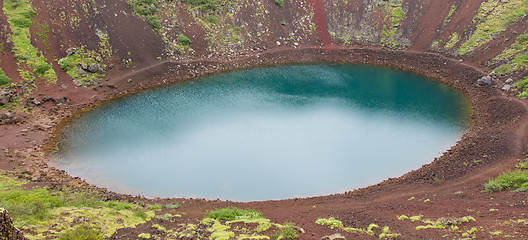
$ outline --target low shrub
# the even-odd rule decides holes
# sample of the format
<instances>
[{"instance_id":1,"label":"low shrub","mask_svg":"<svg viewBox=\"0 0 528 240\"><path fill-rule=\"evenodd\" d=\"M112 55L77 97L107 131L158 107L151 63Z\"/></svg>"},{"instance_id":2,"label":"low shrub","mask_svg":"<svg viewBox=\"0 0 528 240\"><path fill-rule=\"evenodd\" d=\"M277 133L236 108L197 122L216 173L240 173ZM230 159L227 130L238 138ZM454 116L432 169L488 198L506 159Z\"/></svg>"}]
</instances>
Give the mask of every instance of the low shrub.
<instances>
[{"instance_id":1,"label":"low shrub","mask_svg":"<svg viewBox=\"0 0 528 240\"><path fill-rule=\"evenodd\" d=\"M227 208L219 209L207 212L207 213L206 217L209 218L217 220L223 220L228 221L240 219L253 219L262 218L262 214L259 212L253 209L247 209L245 210L234 207L231 207Z\"/></svg>"},{"instance_id":2,"label":"low shrub","mask_svg":"<svg viewBox=\"0 0 528 240\"><path fill-rule=\"evenodd\" d=\"M292 223L284 223L286 224L282 227L281 227L279 231L275 232L271 237L273 239L298 239L299 236L296 229L295 225Z\"/></svg>"},{"instance_id":3,"label":"low shrub","mask_svg":"<svg viewBox=\"0 0 528 240\"><path fill-rule=\"evenodd\" d=\"M498 177L489 181L488 183L484 184L485 192L489 193L498 191L511 189L513 187L523 189L528 189L528 171L517 169L518 170L509 171L502 174Z\"/></svg>"},{"instance_id":4,"label":"low shrub","mask_svg":"<svg viewBox=\"0 0 528 240\"><path fill-rule=\"evenodd\" d=\"M65 232L59 237L59 240L98 240L103 239L103 235L102 235L101 231L94 226L85 223L77 226L73 229Z\"/></svg>"},{"instance_id":5,"label":"low shrub","mask_svg":"<svg viewBox=\"0 0 528 240\"><path fill-rule=\"evenodd\" d=\"M161 29L162 27L159 18L157 16L153 15L154 16L147 16L146 19L147 23L155 30L157 31Z\"/></svg>"},{"instance_id":6,"label":"low shrub","mask_svg":"<svg viewBox=\"0 0 528 240\"><path fill-rule=\"evenodd\" d=\"M528 97L528 76L523 79L517 82L515 85L524 89L524 91L520 93L518 97L522 99Z\"/></svg>"},{"instance_id":7,"label":"low shrub","mask_svg":"<svg viewBox=\"0 0 528 240\"><path fill-rule=\"evenodd\" d=\"M199 10L205 13L214 13L218 8L220 4L220 0L186 0L185 2L188 4L198 7Z\"/></svg>"},{"instance_id":8,"label":"low shrub","mask_svg":"<svg viewBox=\"0 0 528 240\"><path fill-rule=\"evenodd\" d=\"M34 71L34 72L40 76L45 74L50 68L51 70L51 66L48 63L44 62L42 63L41 63L35 66Z\"/></svg>"},{"instance_id":9,"label":"low shrub","mask_svg":"<svg viewBox=\"0 0 528 240\"><path fill-rule=\"evenodd\" d=\"M281 7L283 7L283 1L285 0L275 0L275 4L276 4Z\"/></svg>"},{"instance_id":10,"label":"low shrub","mask_svg":"<svg viewBox=\"0 0 528 240\"><path fill-rule=\"evenodd\" d=\"M189 46L192 42L188 37L183 34L180 34L177 38L178 43L179 43L183 46Z\"/></svg>"},{"instance_id":11,"label":"low shrub","mask_svg":"<svg viewBox=\"0 0 528 240\"><path fill-rule=\"evenodd\" d=\"M331 217L327 219L322 218L317 220L316 219L316 223L324 226L328 226L332 229L337 227L338 228L342 228L343 226L342 222L341 221L336 219L332 217Z\"/></svg>"},{"instance_id":12,"label":"low shrub","mask_svg":"<svg viewBox=\"0 0 528 240\"><path fill-rule=\"evenodd\" d=\"M0 70L0 86L3 85L9 84L11 81L11 80L5 73L1 68Z\"/></svg>"},{"instance_id":13,"label":"low shrub","mask_svg":"<svg viewBox=\"0 0 528 240\"><path fill-rule=\"evenodd\" d=\"M218 22L218 18L215 16L211 16L206 20L210 23L217 24Z\"/></svg>"}]
</instances>

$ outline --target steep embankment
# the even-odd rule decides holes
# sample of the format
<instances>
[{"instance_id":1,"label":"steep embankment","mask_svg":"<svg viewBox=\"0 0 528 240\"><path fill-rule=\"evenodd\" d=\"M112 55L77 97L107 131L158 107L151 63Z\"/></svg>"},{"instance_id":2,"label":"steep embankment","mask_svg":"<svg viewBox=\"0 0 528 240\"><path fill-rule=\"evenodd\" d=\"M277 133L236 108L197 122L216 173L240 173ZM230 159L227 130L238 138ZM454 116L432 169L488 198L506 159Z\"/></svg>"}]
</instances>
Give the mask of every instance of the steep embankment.
<instances>
[{"instance_id":1,"label":"steep embankment","mask_svg":"<svg viewBox=\"0 0 528 240\"><path fill-rule=\"evenodd\" d=\"M50 186L54 190L99 193L106 202L98 208L109 207L122 214L128 214L122 205L107 201L119 199L138 202L132 207L136 218L142 216L141 209L148 210L144 202L159 204L180 203L180 208L151 205L157 216L144 224L145 218L132 225L111 226L117 239L153 236L194 239L209 236L231 236L231 230L210 221L197 224L207 210L230 206L256 208L274 223L293 222L304 229L300 239L315 239L337 232L350 238L391 237L398 232L402 238L475 237L484 239L507 235L519 238L526 238L525 194L502 192L489 195L481 193L483 183L516 164L526 150L527 102L506 97L516 96L523 90L511 84L528 76L528 0L449 0L445 1L423 0L157 0L63 0L52 1L2 0L0 14L0 168L28 181L30 186ZM45 145L60 122L78 111L119 95L203 75L240 68L274 64L317 61L350 62L388 65L427 75L461 90L469 96L474 109L474 126L458 144L432 163L396 179L392 179L365 189L324 197L255 203L236 203L187 199L153 200L116 194L97 188L47 165L43 147L54 148L52 142ZM44 220L33 226L22 222L22 231L35 238L40 234L55 236L80 223L87 222L111 235L104 227L107 215L90 218L75 212L76 219ZM247 229L260 227L267 236L281 232L285 225L276 225L268 231L269 223L261 219L256 222L239 223L238 234L245 229L247 234L258 234ZM489 83L484 79L479 87L475 86L477 79L492 72ZM331 229L322 225L331 223L339 227ZM327 219L333 216L343 222ZM111 221L117 217L113 211Z\"/></svg>"}]
</instances>

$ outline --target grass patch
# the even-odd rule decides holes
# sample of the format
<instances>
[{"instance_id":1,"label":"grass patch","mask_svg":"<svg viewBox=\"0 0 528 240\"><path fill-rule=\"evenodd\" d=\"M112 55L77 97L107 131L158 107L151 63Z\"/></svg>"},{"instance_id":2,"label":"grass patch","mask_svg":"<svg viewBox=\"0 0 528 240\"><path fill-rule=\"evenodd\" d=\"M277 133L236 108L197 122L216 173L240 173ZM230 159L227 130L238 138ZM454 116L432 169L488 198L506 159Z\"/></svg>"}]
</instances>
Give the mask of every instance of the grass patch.
<instances>
[{"instance_id":1,"label":"grass patch","mask_svg":"<svg viewBox=\"0 0 528 240\"><path fill-rule=\"evenodd\" d=\"M506 49L500 54L493 59L494 61L499 62L505 62L505 63L496 68L494 71L500 73L509 73L512 71L525 70L528 66L528 34L522 34L517 37L515 42L508 48Z\"/></svg>"},{"instance_id":2,"label":"grass patch","mask_svg":"<svg viewBox=\"0 0 528 240\"><path fill-rule=\"evenodd\" d=\"M262 214L259 212L253 209L249 209L245 210L234 207L231 207L227 208L219 209L207 212L207 213L206 217L209 218L217 220L231 221L241 219L255 219L262 218Z\"/></svg>"},{"instance_id":3,"label":"grass patch","mask_svg":"<svg viewBox=\"0 0 528 240\"><path fill-rule=\"evenodd\" d=\"M186 3L193 6L197 8L204 13L213 14L214 14L219 7L229 2L225 0L185 0L185 4Z\"/></svg>"},{"instance_id":4,"label":"grass patch","mask_svg":"<svg viewBox=\"0 0 528 240\"><path fill-rule=\"evenodd\" d=\"M275 4L281 7L283 7L284 1L282 0L274 0Z\"/></svg>"},{"instance_id":5,"label":"grass patch","mask_svg":"<svg viewBox=\"0 0 528 240\"><path fill-rule=\"evenodd\" d=\"M515 85L519 87L524 89L525 90L518 95L518 96L520 99L524 99L524 98L528 97L528 76L523 79L515 83Z\"/></svg>"},{"instance_id":6,"label":"grass patch","mask_svg":"<svg viewBox=\"0 0 528 240\"><path fill-rule=\"evenodd\" d=\"M273 234L271 236L272 239L298 239L299 235L295 226L293 223L285 223L280 229Z\"/></svg>"},{"instance_id":7,"label":"grass patch","mask_svg":"<svg viewBox=\"0 0 528 240\"><path fill-rule=\"evenodd\" d=\"M60 59L58 63L62 70L64 71L71 77L82 85L85 86L90 86L96 83L106 75L102 72L96 72L94 73L82 70L81 66L89 66L93 64L98 64L102 69L106 67L105 65L99 63L96 59L101 59L101 55L94 51L86 51L82 46L79 50L78 48L75 53L68 56Z\"/></svg>"},{"instance_id":8,"label":"grass patch","mask_svg":"<svg viewBox=\"0 0 528 240\"><path fill-rule=\"evenodd\" d=\"M58 239L61 240L98 240L103 239L103 235L102 235L101 231L94 226L86 223L76 226L74 229L65 231Z\"/></svg>"},{"instance_id":9,"label":"grass patch","mask_svg":"<svg viewBox=\"0 0 528 240\"><path fill-rule=\"evenodd\" d=\"M110 237L118 229L132 227L150 220L154 215L154 211L149 211L137 205L117 201L103 202L100 196L94 193L78 191L70 189L50 190L43 188L37 188L26 190L20 187L28 182L24 180L22 181L0 173L0 206L7 209L14 222L14 225L24 231L27 237L31 239L35 238L58 239L100 239ZM78 224L87 220L91 225Z\"/></svg>"},{"instance_id":10,"label":"grass patch","mask_svg":"<svg viewBox=\"0 0 528 240\"><path fill-rule=\"evenodd\" d=\"M317 220L316 219L316 224L320 224L321 225L330 227L331 229L338 228L342 228L343 226L342 222L341 221L336 219L332 217L331 217L327 219L322 218Z\"/></svg>"},{"instance_id":11,"label":"grass patch","mask_svg":"<svg viewBox=\"0 0 528 240\"><path fill-rule=\"evenodd\" d=\"M177 203L173 203L175 204L169 204L165 205L165 208L174 209L176 209L180 207L181 206Z\"/></svg>"},{"instance_id":12,"label":"grass patch","mask_svg":"<svg viewBox=\"0 0 528 240\"><path fill-rule=\"evenodd\" d=\"M158 10L157 5L158 7L158 2L154 0L128 0L128 5L133 9L135 14L145 19L145 20L154 30L158 31L162 28L161 23L158 16Z\"/></svg>"},{"instance_id":13,"label":"grass patch","mask_svg":"<svg viewBox=\"0 0 528 240\"><path fill-rule=\"evenodd\" d=\"M489 180L489 182L484 184L485 191L482 191L488 193L511 189L512 188L519 188L515 191L524 191L528 190L528 171L519 169L507 172L502 174L498 177L494 179Z\"/></svg>"},{"instance_id":14,"label":"grass patch","mask_svg":"<svg viewBox=\"0 0 528 240\"><path fill-rule=\"evenodd\" d=\"M395 35L398 27L399 26L404 14L402 7L401 8L402 1L398 1L393 4L387 4L386 3L385 8L387 12L387 17L388 17L391 24L387 24L383 26L381 34L381 42L384 43L388 43L391 38ZM393 42L391 44L396 47L400 45Z\"/></svg>"},{"instance_id":15,"label":"grass patch","mask_svg":"<svg viewBox=\"0 0 528 240\"><path fill-rule=\"evenodd\" d=\"M488 42L496 36L506 30L506 28L526 15L528 8L528 0L512 0L508 1L494 0L489 0L482 3L477 14L473 20L476 25L476 29L465 43L460 48L458 51L458 55L463 55L474 50L479 47Z\"/></svg>"},{"instance_id":16,"label":"grass patch","mask_svg":"<svg viewBox=\"0 0 528 240\"><path fill-rule=\"evenodd\" d=\"M185 47L189 47L192 42L188 37L183 34L180 34L177 38L178 43L183 46Z\"/></svg>"},{"instance_id":17,"label":"grass patch","mask_svg":"<svg viewBox=\"0 0 528 240\"><path fill-rule=\"evenodd\" d=\"M389 227L387 226L380 229L380 226L374 223L369 224L369 225L366 229L364 228L344 227L341 221L331 217L327 219L323 218L317 220L316 223L321 225L330 227L331 229L338 228L347 232L352 232L374 236L378 235L380 239L385 238L397 238L400 234L391 232Z\"/></svg>"},{"instance_id":18,"label":"grass patch","mask_svg":"<svg viewBox=\"0 0 528 240\"><path fill-rule=\"evenodd\" d=\"M35 47L31 43L31 37L29 28L32 24L32 19L36 14L27 0L5 0L3 3L3 10L11 29L12 35L8 38L13 44L13 51L16 59L24 66L38 77L43 78L47 81L53 83L57 81L57 77L55 72L42 53ZM21 74L21 77L29 81L33 80L34 75Z\"/></svg>"},{"instance_id":19,"label":"grass patch","mask_svg":"<svg viewBox=\"0 0 528 240\"><path fill-rule=\"evenodd\" d=\"M6 75L4 71L0 68L0 86L9 84L11 81L11 79Z\"/></svg>"}]
</instances>

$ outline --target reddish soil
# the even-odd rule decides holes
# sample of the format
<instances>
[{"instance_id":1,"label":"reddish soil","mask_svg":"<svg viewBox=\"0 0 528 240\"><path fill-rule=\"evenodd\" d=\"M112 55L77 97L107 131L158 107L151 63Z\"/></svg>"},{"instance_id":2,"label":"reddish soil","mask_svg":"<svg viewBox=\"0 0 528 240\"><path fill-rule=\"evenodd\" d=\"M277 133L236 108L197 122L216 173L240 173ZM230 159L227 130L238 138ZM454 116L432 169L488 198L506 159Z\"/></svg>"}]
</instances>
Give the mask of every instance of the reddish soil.
<instances>
[{"instance_id":1,"label":"reddish soil","mask_svg":"<svg viewBox=\"0 0 528 240\"><path fill-rule=\"evenodd\" d=\"M479 49L489 48L493 50L475 54L460 61L437 54L409 51L392 51L380 47L342 48L335 44L330 48L318 46L322 42L327 46L333 42L328 33L322 0L308 0L315 11L314 21L317 25L317 37L305 39L306 43L298 47L286 46L276 47L275 42L278 37L288 37L287 32L280 22L284 20L276 13L276 21L269 23L270 29L278 29L276 35L266 36L257 44L274 47L264 51L248 51L248 56L233 58L216 57L212 60L207 58L206 41L193 41L192 48L197 49L196 58L179 61L155 61L163 52L163 44L159 35L148 27L147 23L134 17L124 1L105 0L97 1L99 6L104 4L107 8L99 8L99 14L82 16L91 25L73 29L69 26L48 20L61 18L60 14L64 6L83 12L80 6L67 1L36 1L32 3L39 13L36 18L39 23L48 22L55 37L50 37L48 43L51 50L44 53L49 59L65 57L64 50L71 46L96 44L98 39L89 28L102 27L108 32L116 55L109 62L116 65L101 83L93 87L76 87L57 65L53 66L60 78L57 85L38 82L39 93L34 96L39 100L48 97L59 99L66 96L66 102L48 101L39 106L28 104L28 113L17 113L23 121L10 125L0 125L0 169L14 172L39 184L54 187L71 186L103 192L110 199L121 199L139 202L171 203L177 201L182 206L174 210L162 210L185 215L176 222L158 222L170 229L181 223L193 223L204 216L205 211L228 206L257 209L274 222L292 222L306 230L299 239L319 239L323 236L338 232L350 239L377 239L377 237L342 231L315 224L318 218L334 217L342 221L345 226L365 228L372 223L390 227L391 231L402 234L400 239L415 239L460 238L460 232L438 229L416 230L416 226L426 224L396 219L400 215L422 215L425 219L453 218L471 215L477 221L461 224L464 230L477 226L476 239L494 239L490 232L501 230L503 236L508 234L518 239L528 239L528 225L515 223L509 220L526 219L526 194L506 191L490 194L481 192L483 183L518 164L518 159L524 159L528 138L528 103L507 96L494 86L476 87L474 82L491 70L481 64L508 45L514 35L509 31ZM113 98L150 88L219 72L251 67L302 62L342 62L386 65L425 75L458 89L467 95L472 106L473 126L454 147L448 150L439 158L398 178L389 179L372 186L334 195L300 199L243 203L198 199L150 199L113 193L88 184L81 179L71 177L63 171L49 167L44 152L56 149L55 140L60 139L60 124L67 124L69 118ZM436 36L445 40L450 36L443 33L455 30L461 34L468 25L482 0L461 1L452 18L440 32L436 32L444 18L430 17L437 9L432 6L423 11L417 11L417 20L405 18L401 26L407 26L414 50L424 52ZM180 18L184 24L173 31L203 39L204 30L192 24L192 16L181 11ZM10 52L11 46L7 43L0 54L1 64L7 75L18 81L15 60ZM139 233L147 232L156 233L148 223L133 229L124 229L117 232L113 239L135 239ZM124 58L133 58L133 66L129 70L119 63ZM527 29L526 21L511 26L511 30ZM442 12L447 12L451 4L435 3ZM0 29L0 41L5 42L8 30ZM421 6L418 1L403 1L415 7ZM279 9L270 1L265 3L269 9ZM0 24L6 26L5 16L0 12ZM34 37L35 44L42 50L44 46ZM284 14L289 23L295 16ZM351 4L362 5L356 0L351 0ZM291 6L287 0L284 7Z\"/></svg>"}]
</instances>

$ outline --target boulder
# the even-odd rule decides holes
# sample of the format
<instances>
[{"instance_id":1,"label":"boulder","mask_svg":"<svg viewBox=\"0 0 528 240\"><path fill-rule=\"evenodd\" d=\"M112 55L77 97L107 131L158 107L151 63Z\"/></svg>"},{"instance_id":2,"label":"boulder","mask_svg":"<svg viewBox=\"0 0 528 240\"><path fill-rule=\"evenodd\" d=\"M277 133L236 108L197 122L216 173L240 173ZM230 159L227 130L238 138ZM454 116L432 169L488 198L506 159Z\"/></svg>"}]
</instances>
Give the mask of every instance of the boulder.
<instances>
[{"instance_id":1,"label":"boulder","mask_svg":"<svg viewBox=\"0 0 528 240\"><path fill-rule=\"evenodd\" d=\"M6 209L0 208L0 239L11 240L27 240L19 229L13 226L13 222L11 218L8 215L8 213Z\"/></svg>"},{"instance_id":2,"label":"boulder","mask_svg":"<svg viewBox=\"0 0 528 240\"><path fill-rule=\"evenodd\" d=\"M334 234L322 237L321 240L346 240L346 238L342 235L340 233L336 233Z\"/></svg>"},{"instance_id":3,"label":"boulder","mask_svg":"<svg viewBox=\"0 0 528 240\"><path fill-rule=\"evenodd\" d=\"M6 91L0 91L0 106L1 106L5 105L11 101L15 93L16 92L10 91L12 92Z\"/></svg>"},{"instance_id":4,"label":"boulder","mask_svg":"<svg viewBox=\"0 0 528 240\"><path fill-rule=\"evenodd\" d=\"M507 91L509 91L510 90L512 86L508 84L504 85L502 88L502 90Z\"/></svg>"},{"instance_id":5,"label":"boulder","mask_svg":"<svg viewBox=\"0 0 528 240\"><path fill-rule=\"evenodd\" d=\"M65 103L66 99L66 97L58 97L53 99L57 104L61 104Z\"/></svg>"},{"instance_id":6,"label":"boulder","mask_svg":"<svg viewBox=\"0 0 528 240\"><path fill-rule=\"evenodd\" d=\"M87 69L88 72L93 73L97 73L104 74L105 72L105 70L98 64L94 64L96 63L89 65Z\"/></svg>"},{"instance_id":7,"label":"boulder","mask_svg":"<svg viewBox=\"0 0 528 240\"><path fill-rule=\"evenodd\" d=\"M493 79L492 77L488 75L489 76L484 76L477 80L477 84L480 86L487 86L492 84L493 83Z\"/></svg>"},{"instance_id":8,"label":"boulder","mask_svg":"<svg viewBox=\"0 0 528 240\"><path fill-rule=\"evenodd\" d=\"M514 82L515 81L511 78L509 78L504 82L507 84L513 84Z\"/></svg>"},{"instance_id":9,"label":"boulder","mask_svg":"<svg viewBox=\"0 0 528 240\"><path fill-rule=\"evenodd\" d=\"M82 66L77 69L77 73L82 76L88 74L88 72L84 69L83 68Z\"/></svg>"},{"instance_id":10,"label":"boulder","mask_svg":"<svg viewBox=\"0 0 528 240\"><path fill-rule=\"evenodd\" d=\"M77 53L77 49L75 47L71 47L67 49L66 52L67 56L69 56Z\"/></svg>"}]
</instances>

